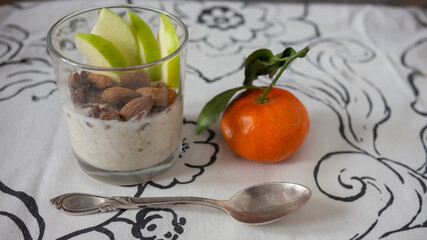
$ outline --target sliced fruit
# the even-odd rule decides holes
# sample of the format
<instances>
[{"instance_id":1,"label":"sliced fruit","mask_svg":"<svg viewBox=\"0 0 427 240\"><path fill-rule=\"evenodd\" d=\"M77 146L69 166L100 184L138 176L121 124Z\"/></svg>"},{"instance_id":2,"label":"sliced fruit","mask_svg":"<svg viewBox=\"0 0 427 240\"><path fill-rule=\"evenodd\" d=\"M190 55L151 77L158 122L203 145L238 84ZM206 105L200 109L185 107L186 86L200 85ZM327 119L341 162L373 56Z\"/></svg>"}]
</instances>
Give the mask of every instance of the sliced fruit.
<instances>
[{"instance_id":1,"label":"sliced fruit","mask_svg":"<svg viewBox=\"0 0 427 240\"><path fill-rule=\"evenodd\" d=\"M134 34L137 43L138 51L138 63L142 64L152 62L157 60L161 58L160 50L155 37L149 26L136 14L130 11L128 11L125 17L125 20L130 27ZM162 69L158 68L153 68L148 70L147 72L150 76L153 81L160 80L161 70Z\"/></svg>"},{"instance_id":2,"label":"sliced fruit","mask_svg":"<svg viewBox=\"0 0 427 240\"><path fill-rule=\"evenodd\" d=\"M134 31L137 42L139 57L140 63L146 63L154 61L160 59L160 51L155 37L149 26L136 14L130 11L128 11L125 17L125 20L133 31Z\"/></svg>"},{"instance_id":3,"label":"sliced fruit","mask_svg":"<svg viewBox=\"0 0 427 240\"><path fill-rule=\"evenodd\" d=\"M75 36L75 43L76 47L80 52L86 56L90 65L98 66L103 67L122 67L130 65L128 62L119 50L114 44L103 37L88 33L76 33Z\"/></svg>"},{"instance_id":4,"label":"sliced fruit","mask_svg":"<svg viewBox=\"0 0 427 240\"><path fill-rule=\"evenodd\" d=\"M160 24L159 28L157 41L160 48L161 56L162 58L167 56L171 54L178 49L179 45L179 40L173 24L165 14L160 14ZM180 63L179 54L162 65L162 77L164 81L165 81L169 88L179 88L180 70L179 72Z\"/></svg>"},{"instance_id":5,"label":"sliced fruit","mask_svg":"<svg viewBox=\"0 0 427 240\"><path fill-rule=\"evenodd\" d=\"M98 35L108 40L114 44L120 51L130 65L138 65L137 56L137 46L135 38L132 31L128 25L120 16L108 9L104 8L99 11L97 20L93 28L91 33Z\"/></svg>"}]
</instances>

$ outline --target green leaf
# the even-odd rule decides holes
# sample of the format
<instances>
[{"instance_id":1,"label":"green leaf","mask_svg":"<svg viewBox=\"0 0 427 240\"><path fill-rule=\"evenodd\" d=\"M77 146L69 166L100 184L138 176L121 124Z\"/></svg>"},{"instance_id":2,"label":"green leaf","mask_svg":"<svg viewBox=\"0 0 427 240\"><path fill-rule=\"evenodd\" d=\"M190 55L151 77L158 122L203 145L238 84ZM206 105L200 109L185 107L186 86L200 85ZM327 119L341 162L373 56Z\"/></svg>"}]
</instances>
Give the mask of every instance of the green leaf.
<instances>
[{"instance_id":1,"label":"green leaf","mask_svg":"<svg viewBox=\"0 0 427 240\"><path fill-rule=\"evenodd\" d=\"M245 74L246 76L246 72L251 69L249 69L252 64L257 61L264 62L267 64L270 63L274 63L274 56L270 49L259 49L255 51L248 56L245 62Z\"/></svg>"},{"instance_id":2,"label":"green leaf","mask_svg":"<svg viewBox=\"0 0 427 240\"><path fill-rule=\"evenodd\" d=\"M283 58L291 56L295 54L296 54L296 52L293 48L289 47L287 48L281 53L281 57L279 58Z\"/></svg>"},{"instance_id":3,"label":"green leaf","mask_svg":"<svg viewBox=\"0 0 427 240\"><path fill-rule=\"evenodd\" d=\"M299 58L304 58L309 50L310 50L310 46L307 46L298 52L297 52L292 48L289 47L284 50L280 56L283 57L279 60L284 62L280 64L280 71L279 68L275 69L274 68L272 72L270 72L270 76L275 75L274 79L272 81L269 86L265 90L263 94L258 98L257 97L257 102L262 103L267 102L266 95L275 84L283 72L286 68L294 59ZM276 75L277 70L279 70L277 74ZM276 57L278 56L277 54Z\"/></svg>"},{"instance_id":4,"label":"green leaf","mask_svg":"<svg viewBox=\"0 0 427 240\"><path fill-rule=\"evenodd\" d=\"M270 70L269 67L273 66L276 62L276 58L274 54L268 49L258 49L248 56L248 57L245 62L245 79L243 84L246 85L252 85L253 80L255 80L259 75L263 75L268 74Z\"/></svg>"},{"instance_id":5,"label":"green leaf","mask_svg":"<svg viewBox=\"0 0 427 240\"><path fill-rule=\"evenodd\" d=\"M268 75L271 77L275 76L273 80L270 84L267 89L263 89L264 91L263 95L256 100L260 103L264 103L266 101L265 97L267 93L275 84L285 69L295 58L304 58L311 47L308 46L298 52L297 52L292 48L288 47L282 52L275 55L268 49L258 49L248 56L245 62L245 79L242 86L225 91L217 95L206 104L199 115L196 126L196 133L198 134L202 132L218 120L232 98L238 91L245 89L260 88L252 85L253 81L260 75Z\"/></svg>"},{"instance_id":6,"label":"green leaf","mask_svg":"<svg viewBox=\"0 0 427 240\"><path fill-rule=\"evenodd\" d=\"M196 133L199 134L205 130L219 119L221 114L225 109L232 98L238 91L245 89L257 88L253 86L242 86L236 88L230 89L221 93L217 95L205 105L198 117L196 127Z\"/></svg>"},{"instance_id":7,"label":"green leaf","mask_svg":"<svg viewBox=\"0 0 427 240\"><path fill-rule=\"evenodd\" d=\"M289 57L297 53L293 48L289 47L282 52L275 55L268 49L259 49L255 51L249 55L245 62L245 79L243 83L245 85L252 85L253 81L259 76L264 75L268 75L271 79L277 72L285 63L288 57Z\"/></svg>"}]
</instances>

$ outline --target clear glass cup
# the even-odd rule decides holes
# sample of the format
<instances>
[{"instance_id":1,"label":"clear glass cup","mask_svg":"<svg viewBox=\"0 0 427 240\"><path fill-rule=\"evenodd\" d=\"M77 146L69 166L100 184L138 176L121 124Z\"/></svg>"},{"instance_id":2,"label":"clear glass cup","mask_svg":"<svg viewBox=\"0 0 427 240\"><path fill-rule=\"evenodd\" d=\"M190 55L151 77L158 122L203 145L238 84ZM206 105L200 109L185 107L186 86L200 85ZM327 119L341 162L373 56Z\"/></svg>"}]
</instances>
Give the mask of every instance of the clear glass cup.
<instances>
[{"instance_id":1,"label":"clear glass cup","mask_svg":"<svg viewBox=\"0 0 427 240\"><path fill-rule=\"evenodd\" d=\"M92 177L106 183L118 185L133 185L147 181L172 166L178 157L181 148L183 116L183 93L186 74L186 53L188 38L188 30L181 20L170 13L154 8L129 4L103 6L122 16L129 10L139 15L150 26L155 36L159 28L160 14L165 14L172 21L179 39L179 48L171 54L157 61L136 66L115 68L97 67L88 64L85 56L76 49L74 42L74 34L81 32L90 33L97 19L98 11L103 7L95 7L79 11L66 16L53 25L48 33L47 40L48 50L51 57L62 104L74 153L82 170ZM179 58L178 86L173 88L166 85L161 69L165 65Z\"/></svg>"}]
</instances>

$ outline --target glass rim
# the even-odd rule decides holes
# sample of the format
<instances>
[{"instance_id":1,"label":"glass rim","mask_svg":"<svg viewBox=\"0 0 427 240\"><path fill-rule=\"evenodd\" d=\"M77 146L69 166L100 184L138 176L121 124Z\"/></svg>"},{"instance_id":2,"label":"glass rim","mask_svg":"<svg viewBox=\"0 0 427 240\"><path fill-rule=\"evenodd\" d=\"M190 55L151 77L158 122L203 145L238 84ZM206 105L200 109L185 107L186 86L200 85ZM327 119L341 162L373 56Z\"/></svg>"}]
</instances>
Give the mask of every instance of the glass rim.
<instances>
[{"instance_id":1,"label":"glass rim","mask_svg":"<svg viewBox=\"0 0 427 240\"><path fill-rule=\"evenodd\" d=\"M80 68L89 70L104 71L126 71L142 69L158 65L169 60L178 55L184 50L188 42L189 36L188 30L186 26L179 18L172 14L164 10L153 7L135 4L111 4L109 5L104 5L94 6L70 13L60 19L52 25L47 34L47 38L46 40L49 53L56 57L62 61L72 66ZM164 14L175 21L183 30L184 34L183 41L175 51L168 55L155 61L147 63L137 65L122 67L103 67L86 64L76 61L66 57L58 51L53 45L52 40L52 36L55 31L60 25L64 23L68 20L74 17L84 13L96 10L99 10L103 8L137 8L151 11L156 12L160 14Z\"/></svg>"}]
</instances>

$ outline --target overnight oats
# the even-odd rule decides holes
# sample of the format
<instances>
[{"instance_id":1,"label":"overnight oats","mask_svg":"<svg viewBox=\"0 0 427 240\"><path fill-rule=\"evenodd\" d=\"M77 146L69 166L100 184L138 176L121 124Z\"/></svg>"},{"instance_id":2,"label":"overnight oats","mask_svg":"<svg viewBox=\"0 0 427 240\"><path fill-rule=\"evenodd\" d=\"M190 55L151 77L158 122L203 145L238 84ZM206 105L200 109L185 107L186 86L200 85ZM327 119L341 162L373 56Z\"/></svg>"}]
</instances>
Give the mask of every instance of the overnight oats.
<instances>
[{"instance_id":1,"label":"overnight oats","mask_svg":"<svg viewBox=\"0 0 427 240\"><path fill-rule=\"evenodd\" d=\"M163 81L151 87L151 82L148 76L144 72L125 74L120 77L122 88L108 77L100 74L81 74L74 72L69 76L70 96L73 102L64 106L69 133L74 150L80 161L96 168L112 171L130 171L150 167L160 163L179 150L181 138L183 104L181 96L178 98L174 89L167 88ZM123 84L123 79L127 79L128 85Z\"/></svg>"},{"instance_id":2,"label":"overnight oats","mask_svg":"<svg viewBox=\"0 0 427 240\"><path fill-rule=\"evenodd\" d=\"M48 49L52 57L63 109L73 150L80 166L89 176L104 182L119 185L132 185L147 181L173 165L177 158L181 149L183 114L183 83L185 78L186 60L186 44L188 40L188 33L184 24L174 16L160 10L134 5L122 5L88 9L67 16L54 25L48 35ZM94 23L92 29L77 29L72 23L83 20ZM149 20L158 19L157 25L149 26L136 12L141 13ZM72 40L75 48L63 47Z\"/></svg>"}]
</instances>

